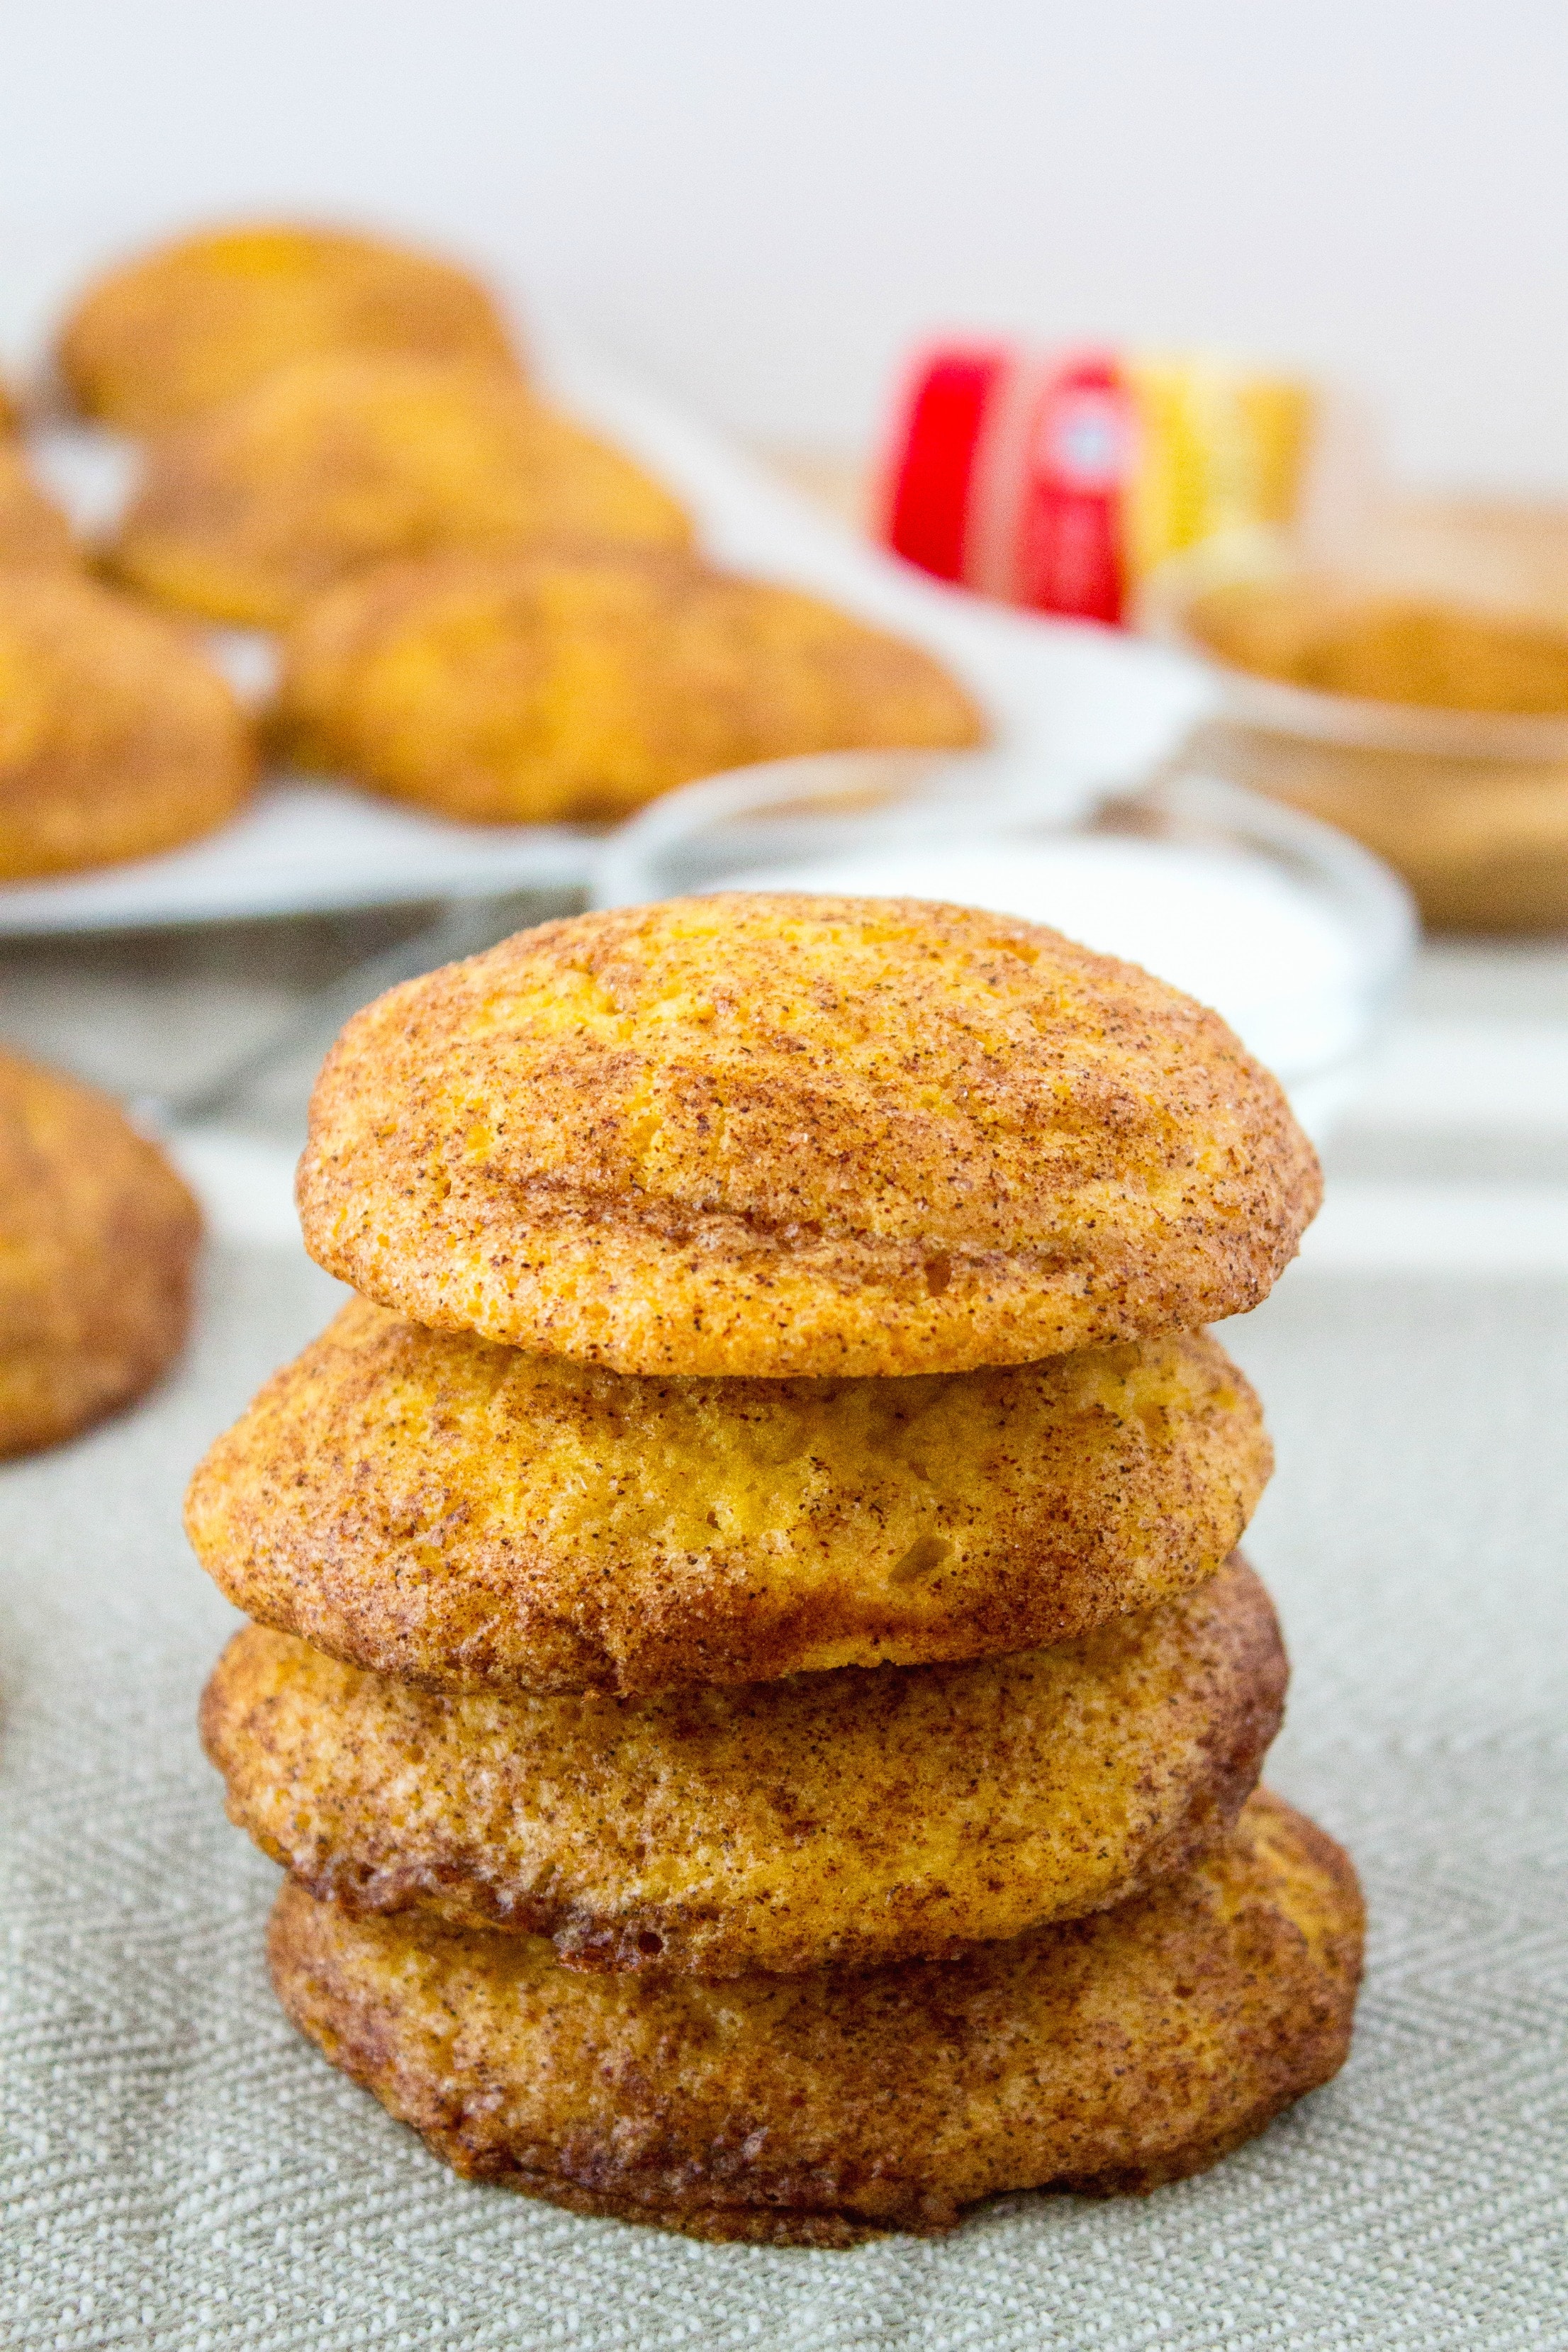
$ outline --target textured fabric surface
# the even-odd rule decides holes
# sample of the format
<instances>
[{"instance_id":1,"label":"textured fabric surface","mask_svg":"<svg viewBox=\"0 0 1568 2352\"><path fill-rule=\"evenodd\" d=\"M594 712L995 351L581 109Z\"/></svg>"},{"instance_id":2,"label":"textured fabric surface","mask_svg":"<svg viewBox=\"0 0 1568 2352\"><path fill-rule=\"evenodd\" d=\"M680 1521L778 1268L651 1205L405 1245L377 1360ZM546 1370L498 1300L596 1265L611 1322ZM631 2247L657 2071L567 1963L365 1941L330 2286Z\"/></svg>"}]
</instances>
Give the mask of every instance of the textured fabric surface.
<instances>
[{"instance_id":1,"label":"textured fabric surface","mask_svg":"<svg viewBox=\"0 0 1568 2352\"><path fill-rule=\"evenodd\" d=\"M1281 1458L1250 1549L1276 1593L1297 1664L1291 1715L1269 1778L1353 1849L1372 1903L1371 1967L1355 2052L1342 2077L1213 2174L1138 2202L1007 2199L943 2242L882 2241L847 2254L698 2246L462 2184L291 2034L269 1997L260 1955L274 1873L228 1825L193 1727L199 1686L234 1618L184 1553L177 1525L184 1474L266 1373L328 1318L336 1288L289 1254L219 1256L195 1357L158 1398L70 1448L0 1472L0 1853L2 1857L0 2343L15 2348L442 2347L836 2347L1138 2352L1138 2347L1539 2347L1568 2345L1568 1288L1289 1278L1265 1309L1225 1336L1263 1392Z\"/></svg>"}]
</instances>

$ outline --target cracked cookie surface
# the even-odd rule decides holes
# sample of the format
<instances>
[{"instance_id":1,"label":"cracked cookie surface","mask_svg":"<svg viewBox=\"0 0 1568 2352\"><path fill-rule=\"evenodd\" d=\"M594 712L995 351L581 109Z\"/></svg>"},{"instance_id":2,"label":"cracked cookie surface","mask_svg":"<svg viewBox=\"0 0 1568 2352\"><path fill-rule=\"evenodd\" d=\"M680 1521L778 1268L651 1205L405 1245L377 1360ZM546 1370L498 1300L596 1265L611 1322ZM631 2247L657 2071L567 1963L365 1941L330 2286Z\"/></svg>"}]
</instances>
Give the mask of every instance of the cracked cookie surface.
<instances>
[{"instance_id":1,"label":"cracked cookie surface","mask_svg":"<svg viewBox=\"0 0 1568 2352\"><path fill-rule=\"evenodd\" d=\"M725 1982L572 1974L538 1938L453 1931L409 1916L357 1918L287 1884L275 1910L269 1954L279 1998L299 2029L457 2169L583 2211L650 2222L701 2238L837 2247L889 2229L939 2233L984 2197L1037 2186L1092 2194L1145 2191L1206 2168L1337 2072L1347 2052L1361 1961L1363 1915L1352 1865L1335 1843L1275 1797L1259 1792L1226 1843L1196 1865L1118 1909L981 1948L960 1960Z\"/></svg>"},{"instance_id":2,"label":"cracked cookie surface","mask_svg":"<svg viewBox=\"0 0 1568 2352\"><path fill-rule=\"evenodd\" d=\"M642 1692L694 1683L745 1683L804 1670L955 1659L1068 1640L1112 1616L1172 1599L1210 1576L1239 1539L1272 1465L1256 1394L1212 1338L1182 1332L999 1369L886 1381L642 1379L424 1328L356 1298L213 1446L190 1486L186 1526L202 1564L246 1613L362 1666L442 1689Z\"/></svg>"},{"instance_id":3,"label":"cracked cookie surface","mask_svg":"<svg viewBox=\"0 0 1568 2352\"><path fill-rule=\"evenodd\" d=\"M1109 1623L1077 1642L959 1665L840 1670L757 1685L677 1691L645 1699L444 1697L339 1664L294 1638L254 1627L235 1637L203 1702L203 1738L226 1780L230 1816L316 1892L355 1910L416 1910L454 1923L548 1934L568 1964L596 1969L675 1969L720 1977L942 1954L1121 1902L1223 1838L1254 1785L1281 1717L1288 1669L1273 1611L1259 1580L1237 1559L1185 1601Z\"/></svg>"},{"instance_id":4,"label":"cracked cookie surface","mask_svg":"<svg viewBox=\"0 0 1568 2352\"><path fill-rule=\"evenodd\" d=\"M297 1194L307 1246L330 1273L415 1320L644 1375L897 1375L1026 1361L1099 1342L1196 1326L1257 1305L1292 1255L1321 1194L1317 1160L1278 1086L1215 1014L1145 973L1016 919L921 901L730 892L552 922L390 992L349 1022L318 1078Z\"/></svg>"}]
</instances>

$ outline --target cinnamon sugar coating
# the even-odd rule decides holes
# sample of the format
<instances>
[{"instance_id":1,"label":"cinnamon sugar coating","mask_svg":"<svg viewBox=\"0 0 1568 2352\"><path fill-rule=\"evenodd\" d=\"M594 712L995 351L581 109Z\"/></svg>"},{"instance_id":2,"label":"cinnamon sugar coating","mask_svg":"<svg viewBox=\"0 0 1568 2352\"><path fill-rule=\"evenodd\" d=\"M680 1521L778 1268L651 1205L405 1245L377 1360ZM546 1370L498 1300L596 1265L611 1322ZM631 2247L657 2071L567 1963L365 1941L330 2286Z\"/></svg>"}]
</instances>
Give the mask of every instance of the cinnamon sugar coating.
<instances>
[{"instance_id":1,"label":"cinnamon sugar coating","mask_svg":"<svg viewBox=\"0 0 1568 2352\"><path fill-rule=\"evenodd\" d=\"M184 1343L190 1315L193 1270L201 1229L196 1204L158 1148L134 1131L113 1103L96 1090L7 1052L0 1052L0 1455L17 1454L61 1441L128 1402L152 1385Z\"/></svg>"},{"instance_id":2,"label":"cinnamon sugar coating","mask_svg":"<svg viewBox=\"0 0 1568 2352\"><path fill-rule=\"evenodd\" d=\"M307 1247L331 1273L415 1320L644 1375L890 1375L1021 1362L1100 1342L1202 1324L1257 1305L1292 1255L1321 1195L1317 1160L1278 1086L1215 1014L1135 968L1089 952L1041 926L975 910L908 900L731 893L552 922L391 992L348 1024L318 1079L298 1194Z\"/></svg>"},{"instance_id":3,"label":"cinnamon sugar coating","mask_svg":"<svg viewBox=\"0 0 1568 2352\"><path fill-rule=\"evenodd\" d=\"M130 599L68 569L0 569L0 881L103 866L171 848L215 828L237 812L255 783L256 752L251 729L230 687L182 631Z\"/></svg>"},{"instance_id":4,"label":"cinnamon sugar coating","mask_svg":"<svg viewBox=\"0 0 1568 2352\"><path fill-rule=\"evenodd\" d=\"M599 1969L677 1969L717 1977L935 1956L1116 1904L1184 1864L1229 1832L1280 1722L1288 1669L1264 1588L1238 1559L1185 1601L1111 1622L1074 1643L960 1665L843 1670L745 1686L690 1689L637 1700L437 1696L340 1664L292 1637L253 1627L235 1637L207 1686L203 1738L226 1781L230 1816L314 1891L355 1910L416 1910L454 1923L547 1934L568 1964Z\"/></svg>"},{"instance_id":5,"label":"cinnamon sugar coating","mask_svg":"<svg viewBox=\"0 0 1568 2352\"><path fill-rule=\"evenodd\" d=\"M451 1930L416 1917L358 1918L289 1883L279 1898L269 1940L273 1983L297 2027L457 2169L584 2212L651 2222L697 2237L838 2248L889 2229L938 2234L982 2198L1037 2186L1091 2194L1145 2191L1206 2168L1337 2072L1346 2054L1361 1963L1362 1903L1350 1861L1334 1843L1275 1797L1256 1795L1224 1847L1122 1907L942 1962L721 1982L573 1974L536 1938Z\"/></svg>"},{"instance_id":6,"label":"cinnamon sugar coating","mask_svg":"<svg viewBox=\"0 0 1568 2352\"><path fill-rule=\"evenodd\" d=\"M185 1523L201 1562L241 1610L352 1663L437 1689L642 1692L687 1684L750 1682L805 1670L961 1658L1068 1640L1113 1615L1176 1597L1211 1575L1239 1538L1272 1466L1256 1395L1213 1339L1182 1332L993 1370L886 1381L641 1379L422 1327L355 1298L212 1447L191 1483Z\"/></svg>"}]
</instances>

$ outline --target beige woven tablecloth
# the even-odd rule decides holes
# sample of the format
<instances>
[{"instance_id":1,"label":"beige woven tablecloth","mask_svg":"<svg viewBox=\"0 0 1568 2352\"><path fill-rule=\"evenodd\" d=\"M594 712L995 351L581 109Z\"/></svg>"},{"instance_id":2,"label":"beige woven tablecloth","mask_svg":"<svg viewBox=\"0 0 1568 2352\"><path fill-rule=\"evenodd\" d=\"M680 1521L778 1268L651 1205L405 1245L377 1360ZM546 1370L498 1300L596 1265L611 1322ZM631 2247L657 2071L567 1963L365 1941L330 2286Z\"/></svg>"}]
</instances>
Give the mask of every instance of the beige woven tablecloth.
<instances>
[{"instance_id":1,"label":"beige woven tablecloth","mask_svg":"<svg viewBox=\"0 0 1568 2352\"><path fill-rule=\"evenodd\" d=\"M184 1551L177 1518L182 1479L203 1444L331 1310L333 1287L290 1253L218 1255L200 1339L189 1364L149 1406L71 1448L0 1473L0 1725L4 2252L0 2256L0 2342L8 2347L1538 2347L1568 2345L1568 1297L1562 1286L1356 1281L1300 1274L1231 1339L1265 1391L1281 1461L1252 1547L1279 1601L1297 1667L1291 1717L1270 1776L1355 1850L1372 1901L1371 1967L1354 2054L1343 2077L1210 2176L1138 2202L1005 2200L944 2242L883 2241L846 2254L703 2247L461 2184L293 2035L269 1999L260 1953L274 1873L227 1824L192 1725L200 1683L232 1619Z\"/></svg>"}]
</instances>

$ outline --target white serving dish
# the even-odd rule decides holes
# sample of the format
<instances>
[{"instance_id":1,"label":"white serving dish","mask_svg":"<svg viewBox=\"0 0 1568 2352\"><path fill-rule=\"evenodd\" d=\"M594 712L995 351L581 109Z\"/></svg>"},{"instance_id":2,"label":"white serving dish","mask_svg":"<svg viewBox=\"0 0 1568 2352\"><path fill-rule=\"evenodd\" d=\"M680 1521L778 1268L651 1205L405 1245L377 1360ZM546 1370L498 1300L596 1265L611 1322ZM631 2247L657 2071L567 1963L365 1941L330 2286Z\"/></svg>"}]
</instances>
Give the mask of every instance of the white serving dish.
<instances>
[{"instance_id":1,"label":"white serving dish","mask_svg":"<svg viewBox=\"0 0 1568 2352\"><path fill-rule=\"evenodd\" d=\"M942 586L856 536L728 441L564 339L536 329L530 341L539 381L562 406L637 456L689 504L707 551L740 570L815 590L931 649L966 682L990 717L998 743L1027 751L1083 792L1140 777L1159 763L1212 707L1215 694L1196 665L1166 649L1099 627L1030 617ZM0 937L100 931L497 896L527 887L587 887L601 834L575 826L476 827L422 814L329 780L275 776L234 823L184 849L91 873L0 887ZM132 471L122 446L87 431L52 428L38 442L39 466L82 521L101 527L123 495ZM248 679L265 676L264 648L228 638L222 648Z\"/></svg>"},{"instance_id":2,"label":"white serving dish","mask_svg":"<svg viewBox=\"0 0 1568 2352\"><path fill-rule=\"evenodd\" d=\"M1396 877L1356 844L1293 811L1212 778L1173 772L1139 791L1100 794L1088 806L1051 791L1030 761L994 752L846 752L762 764L672 792L601 845L593 903L609 908L733 887L938 898L1052 923L1100 950L1128 958L1214 1005L1279 1077L1315 1140L1326 1134L1365 1082L1369 1055L1407 978L1416 935L1410 899Z\"/></svg>"}]
</instances>

